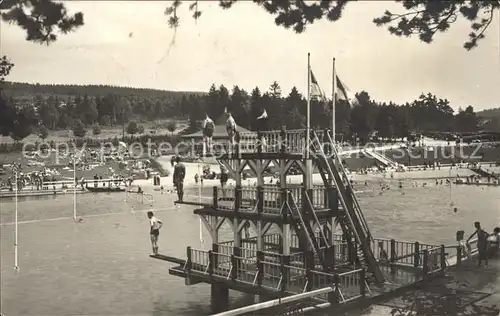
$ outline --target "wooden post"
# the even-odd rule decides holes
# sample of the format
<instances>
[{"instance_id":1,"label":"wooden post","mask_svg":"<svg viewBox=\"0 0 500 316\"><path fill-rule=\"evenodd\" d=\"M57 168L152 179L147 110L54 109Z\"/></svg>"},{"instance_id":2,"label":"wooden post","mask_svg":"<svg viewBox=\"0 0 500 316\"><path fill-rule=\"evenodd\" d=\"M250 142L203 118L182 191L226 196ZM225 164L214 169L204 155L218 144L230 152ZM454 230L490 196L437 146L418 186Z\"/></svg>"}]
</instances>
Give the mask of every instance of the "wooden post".
<instances>
[{"instance_id":1,"label":"wooden post","mask_svg":"<svg viewBox=\"0 0 500 316\"><path fill-rule=\"evenodd\" d=\"M212 256L211 261L212 259L212 264L213 268L216 268L218 265L218 261L219 245L217 243L213 243L212 246Z\"/></svg>"},{"instance_id":2,"label":"wooden post","mask_svg":"<svg viewBox=\"0 0 500 316\"><path fill-rule=\"evenodd\" d=\"M284 256L281 257L280 268L280 272L282 279L281 286L279 290L282 292L284 292L286 291L289 275L288 267L285 266L285 263Z\"/></svg>"},{"instance_id":3,"label":"wooden post","mask_svg":"<svg viewBox=\"0 0 500 316\"><path fill-rule=\"evenodd\" d=\"M288 254L284 254L280 257L282 258L281 262L283 266L283 270L282 271L284 272L282 282L284 291L285 290L286 290L288 286L289 281L291 276L290 273L290 268L289 268L291 260L291 256Z\"/></svg>"},{"instance_id":4,"label":"wooden post","mask_svg":"<svg viewBox=\"0 0 500 316\"><path fill-rule=\"evenodd\" d=\"M445 271L446 267L446 256L445 247L446 246L442 245L440 247L440 253L441 267L441 271Z\"/></svg>"},{"instance_id":5,"label":"wooden post","mask_svg":"<svg viewBox=\"0 0 500 316\"><path fill-rule=\"evenodd\" d=\"M394 239L391 239L390 242L390 261L391 263L395 263L397 255L396 250L396 243Z\"/></svg>"},{"instance_id":6,"label":"wooden post","mask_svg":"<svg viewBox=\"0 0 500 316\"><path fill-rule=\"evenodd\" d=\"M186 277L186 284L189 285L190 283L191 276L192 260L192 255L191 248L189 245L187 248L187 257L185 269Z\"/></svg>"},{"instance_id":7,"label":"wooden post","mask_svg":"<svg viewBox=\"0 0 500 316\"><path fill-rule=\"evenodd\" d=\"M237 277L237 273L239 269L239 263L237 259L233 253L230 258L232 267L231 276L230 276L233 281L235 281ZM238 247L234 247L232 252L236 252L236 248L240 249Z\"/></svg>"},{"instance_id":8,"label":"wooden post","mask_svg":"<svg viewBox=\"0 0 500 316\"><path fill-rule=\"evenodd\" d=\"M211 283L211 301L212 313L215 314L222 312L227 311L228 307L229 299L229 288L226 284L215 282Z\"/></svg>"},{"instance_id":9,"label":"wooden post","mask_svg":"<svg viewBox=\"0 0 500 316\"><path fill-rule=\"evenodd\" d=\"M420 263L419 260L420 262L419 248L420 250L419 243L420 242L415 242L414 245L414 267L418 267Z\"/></svg>"},{"instance_id":10,"label":"wooden post","mask_svg":"<svg viewBox=\"0 0 500 316\"><path fill-rule=\"evenodd\" d=\"M235 188L235 197L234 195L235 201L235 207L234 211L237 212L239 212L242 204L242 186L240 185L236 185Z\"/></svg>"},{"instance_id":11,"label":"wooden post","mask_svg":"<svg viewBox=\"0 0 500 316\"><path fill-rule=\"evenodd\" d=\"M326 186L323 191L323 208L326 209L331 209L330 206L329 190Z\"/></svg>"},{"instance_id":12,"label":"wooden post","mask_svg":"<svg viewBox=\"0 0 500 316\"><path fill-rule=\"evenodd\" d=\"M264 267L263 263L264 259L264 254L262 251L258 250L256 254L257 255L256 262L258 277L257 275L256 285L261 288L264 272Z\"/></svg>"},{"instance_id":13,"label":"wooden post","mask_svg":"<svg viewBox=\"0 0 500 316\"><path fill-rule=\"evenodd\" d=\"M263 213L264 205L264 197L265 197L264 193L264 189L262 186L258 186L257 189L257 213L259 214Z\"/></svg>"},{"instance_id":14,"label":"wooden post","mask_svg":"<svg viewBox=\"0 0 500 316\"><path fill-rule=\"evenodd\" d=\"M241 155L240 140L240 134L241 133L237 132L235 134L235 143L236 141L235 148L235 154L238 159L241 159Z\"/></svg>"},{"instance_id":15,"label":"wooden post","mask_svg":"<svg viewBox=\"0 0 500 316\"><path fill-rule=\"evenodd\" d=\"M311 188L309 188L305 190L305 191L308 198L306 198L306 202L308 206L307 211L307 218L310 220L314 219L313 218L312 214L314 211L314 206L313 193L313 189ZM308 202L310 201L311 203Z\"/></svg>"},{"instance_id":16,"label":"wooden post","mask_svg":"<svg viewBox=\"0 0 500 316\"><path fill-rule=\"evenodd\" d=\"M423 251L423 272L424 278L427 278L428 272L429 274L428 267L428 251L427 249Z\"/></svg>"},{"instance_id":17,"label":"wooden post","mask_svg":"<svg viewBox=\"0 0 500 316\"><path fill-rule=\"evenodd\" d=\"M323 150L325 154L327 157L330 156L331 152L332 148L331 150L330 144L328 140L329 136L329 128L325 128L323 132L322 143L323 141Z\"/></svg>"},{"instance_id":18,"label":"wooden post","mask_svg":"<svg viewBox=\"0 0 500 316\"><path fill-rule=\"evenodd\" d=\"M208 252L209 258L208 273L211 278L213 276L213 272L214 264L213 265L214 257L213 259L214 255L213 252L211 250Z\"/></svg>"},{"instance_id":19,"label":"wooden post","mask_svg":"<svg viewBox=\"0 0 500 316\"><path fill-rule=\"evenodd\" d=\"M457 247L457 266L461 266L462 260L462 248L459 244Z\"/></svg>"},{"instance_id":20,"label":"wooden post","mask_svg":"<svg viewBox=\"0 0 500 316\"><path fill-rule=\"evenodd\" d=\"M339 301L339 295L338 290L340 282L340 278L338 274L334 274L333 279L333 285L332 285L334 289L332 292L328 293L328 300L330 303L332 308L334 308L338 305Z\"/></svg>"},{"instance_id":21,"label":"wooden post","mask_svg":"<svg viewBox=\"0 0 500 316\"><path fill-rule=\"evenodd\" d=\"M366 276L366 272L365 269L362 269L359 278L360 278L359 283L360 281L360 295L362 295L364 297L366 293L366 284L365 280Z\"/></svg>"},{"instance_id":22,"label":"wooden post","mask_svg":"<svg viewBox=\"0 0 500 316\"><path fill-rule=\"evenodd\" d=\"M257 132L257 152L258 154L262 154L262 142L261 137L262 137L260 129L258 129Z\"/></svg>"},{"instance_id":23,"label":"wooden post","mask_svg":"<svg viewBox=\"0 0 500 316\"><path fill-rule=\"evenodd\" d=\"M314 253L311 251L307 251L303 254L306 256L306 276L307 282L306 291L311 291L313 287L313 280L314 282L312 270L314 269Z\"/></svg>"},{"instance_id":24,"label":"wooden post","mask_svg":"<svg viewBox=\"0 0 500 316\"><path fill-rule=\"evenodd\" d=\"M279 149L281 154L282 154L286 153L287 145L287 138L286 127L284 126L281 127L280 136L280 149Z\"/></svg>"},{"instance_id":25,"label":"wooden post","mask_svg":"<svg viewBox=\"0 0 500 316\"><path fill-rule=\"evenodd\" d=\"M331 258L331 267L332 267L331 271L334 271L336 264L336 251L337 253L336 247L332 241L330 252Z\"/></svg>"},{"instance_id":26,"label":"wooden post","mask_svg":"<svg viewBox=\"0 0 500 316\"><path fill-rule=\"evenodd\" d=\"M214 186L213 189L213 205L214 209L217 209L218 207L218 191L217 186Z\"/></svg>"}]
</instances>

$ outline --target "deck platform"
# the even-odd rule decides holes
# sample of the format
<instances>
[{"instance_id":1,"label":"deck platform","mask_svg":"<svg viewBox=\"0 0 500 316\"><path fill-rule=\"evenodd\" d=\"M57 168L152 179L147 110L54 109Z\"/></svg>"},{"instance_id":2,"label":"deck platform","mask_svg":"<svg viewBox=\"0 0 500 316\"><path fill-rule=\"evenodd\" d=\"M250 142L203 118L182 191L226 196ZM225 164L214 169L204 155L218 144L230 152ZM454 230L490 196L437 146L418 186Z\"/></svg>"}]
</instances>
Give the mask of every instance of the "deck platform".
<instances>
[{"instance_id":1,"label":"deck platform","mask_svg":"<svg viewBox=\"0 0 500 316\"><path fill-rule=\"evenodd\" d=\"M240 240L243 247L237 249L238 256L234 256L235 248L230 240L217 246L218 252L197 250L188 247L186 260L162 255L150 256L156 259L177 264L170 270L170 274L184 278L188 285L201 283L222 284L230 289L262 296L269 299L288 296L332 286L337 288L335 304L345 304L362 299L368 300L386 295L423 281L429 281L444 274L447 268L460 265L477 252L476 249L468 255L463 254L464 249L454 246L449 247L383 239L373 239L373 246L381 247L380 252L375 252L386 281L380 285L372 283L364 269L359 269L349 261L346 249L347 245L342 242L342 236L338 236L334 252L335 270L326 273L320 263L313 263L313 269L306 269L307 252L294 252L287 257L274 250L277 243L278 235L271 234L264 237L264 251L255 251L255 237ZM324 295L307 301L309 305L314 305L331 302L332 296ZM300 249L298 236L291 239L292 250ZM388 257L384 256L384 251L388 253Z\"/></svg>"},{"instance_id":2,"label":"deck platform","mask_svg":"<svg viewBox=\"0 0 500 316\"><path fill-rule=\"evenodd\" d=\"M263 299L278 298L278 306L284 297L304 307L327 304L333 307L344 306L382 296L443 274L447 267L447 259L452 260L451 252L457 251L456 265L462 261L461 248L410 242L373 238L351 184L346 169L329 131L277 131L250 133L237 133L233 143L222 146L218 161L235 179L235 187L214 188L211 204L194 201L178 202L201 207L194 210L211 237L211 251L186 248L186 258L175 258L156 254L152 258L173 263L170 274L182 277L187 285L202 283L210 283L213 312L225 311L228 307L230 289L257 295ZM280 169L277 185L265 185L264 177L271 162ZM300 186L288 185L286 176L299 168L304 180ZM249 168L256 176L256 187L243 186L245 168ZM220 228L225 222L231 230L233 241L221 242ZM322 186L312 185L312 174L316 168L324 181ZM307 132L312 142L306 144Z\"/></svg>"},{"instance_id":3,"label":"deck platform","mask_svg":"<svg viewBox=\"0 0 500 316\"><path fill-rule=\"evenodd\" d=\"M174 203L196 206L200 206L202 209L195 210L195 214L204 215L212 215L216 213L220 216L234 217L236 211L240 214L251 214L256 213L266 216L270 216L270 219L278 217L282 215L283 203L286 199L284 190L277 186L267 185L262 188L251 186L243 186L239 188L233 187L227 188L213 187L213 198L211 203L187 200L181 201L177 201ZM314 185L311 194L311 201L314 209L318 216L322 214L332 214L331 202L328 196L328 189L322 185ZM297 204L301 204L304 190L303 186L293 185L286 189L290 191ZM337 203L332 208L341 211L342 207L337 200L333 200ZM249 215L248 218L253 218Z\"/></svg>"},{"instance_id":4,"label":"deck platform","mask_svg":"<svg viewBox=\"0 0 500 316\"><path fill-rule=\"evenodd\" d=\"M74 194L73 189L68 189L64 190L58 189L56 190L36 190L22 191L18 192L17 197L18 198L35 197L61 195L70 195ZM12 191L0 191L0 199L10 199L16 197L16 193ZM77 189L75 194L80 194L89 193L88 191Z\"/></svg>"},{"instance_id":5,"label":"deck platform","mask_svg":"<svg viewBox=\"0 0 500 316\"><path fill-rule=\"evenodd\" d=\"M500 314L500 308L499 304L500 300L500 257L490 258L488 267L477 267L477 261L473 255L472 260L466 259L458 266L451 266L447 269L445 277L441 278L435 278L431 280L423 286L413 289L405 291L396 295L384 297L377 305L389 311L396 309L403 313L411 311L427 314L431 311L439 315L443 315L452 312L452 308L456 308L457 314L466 311L474 311L466 315L489 316L496 316ZM361 311L352 315L367 316L377 316L381 314L375 313L372 308ZM416 309L413 304L418 298L423 304ZM446 300L448 304L444 302Z\"/></svg>"}]
</instances>

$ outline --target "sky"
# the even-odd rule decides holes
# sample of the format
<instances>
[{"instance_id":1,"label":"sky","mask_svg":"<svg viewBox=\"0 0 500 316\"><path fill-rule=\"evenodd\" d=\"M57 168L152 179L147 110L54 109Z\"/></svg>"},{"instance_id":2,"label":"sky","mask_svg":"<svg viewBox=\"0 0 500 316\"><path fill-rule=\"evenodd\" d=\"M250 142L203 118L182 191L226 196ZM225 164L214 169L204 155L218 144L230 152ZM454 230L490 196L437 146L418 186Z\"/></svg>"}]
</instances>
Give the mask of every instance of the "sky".
<instances>
[{"instance_id":1,"label":"sky","mask_svg":"<svg viewBox=\"0 0 500 316\"><path fill-rule=\"evenodd\" d=\"M307 53L311 53L311 67L320 86L327 95L331 95L332 60L335 56L337 74L353 93L365 90L377 101L404 103L415 99L422 93L432 93L441 98L447 98L455 109L472 105L477 110L500 107L500 11L478 48L468 52L462 47L470 30L469 23L462 19L453 24L449 32L438 34L431 45L420 42L417 38L399 38L390 34L384 27L378 27L371 21L388 9L395 12L403 12L401 5L387 1L362 1L349 4L341 19L336 22L321 21L313 24L302 35L275 25L274 17L252 2L238 2L229 10L223 10L213 1L200 2L201 17L196 23L191 17L187 2L179 8L180 26L175 34L168 26L163 12L169 3L161 1L66 1L69 12L84 12L85 25L73 33L61 35L56 43L46 46L27 42L22 30L13 25L1 24L1 53L10 56L15 65L8 80L13 81L50 84L100 84L182 91L207 91L212 83L224 85L230 89L235 85L250 91L256 86L265 91L273 81L277 81L286 95L294 85L305 95L307 88Z\"/></svg>"}]
</instances>

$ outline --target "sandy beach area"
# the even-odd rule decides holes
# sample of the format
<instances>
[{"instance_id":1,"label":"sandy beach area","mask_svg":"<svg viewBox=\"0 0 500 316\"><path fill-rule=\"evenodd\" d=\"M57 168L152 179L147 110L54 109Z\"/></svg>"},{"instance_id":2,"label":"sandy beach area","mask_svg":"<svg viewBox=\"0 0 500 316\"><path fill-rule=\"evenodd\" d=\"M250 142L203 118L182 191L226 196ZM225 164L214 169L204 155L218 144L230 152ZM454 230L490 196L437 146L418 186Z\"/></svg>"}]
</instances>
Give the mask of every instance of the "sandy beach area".
<instances>
[{"instance_id":1,"label":"sandy beach area","mask_svg":"<svg viewBox=\"0 0 500 316\"><path fill-rule=\"evenodd\" d=\"M355 183L362 182L377 182L406 181L429 180L463 177L474 175L476 174L467 168L449 167L441 167L441 169L431 170L413 170L401 172L389 171L384 173L378 172L363 174L356 172L352 172L349 176ZM186 172L186 176L184 182L185 188L196 187L195 174L202 174L203 167L207 163L189 163L185 162ZM163 168L170 171L170 176L166 177L161 177L160 182L165 189L169 190L173 188L172 177L173 169L170 163L171 156L165 156L157 159ZM134 180L134 184L140 186L146 191L154 186L153 179ZM302 175L291 175L287 177L287 183L298 184L302 183ZM203 185L206 187L219 186L221 181L217 179L209 180L204 178ZM323 184L322 177L318 174L313 174L313 184ZM256 184L256 178L251 178L243 181L243 185L251 186ZM263 179L266 184L271 184L276 182L276 178L270 176ZM211 166L211 171L220 172L219 166L215 164L207 164ZM229 179L228 186L235 186L235 180Z\"/></svg>"}]
</instances>

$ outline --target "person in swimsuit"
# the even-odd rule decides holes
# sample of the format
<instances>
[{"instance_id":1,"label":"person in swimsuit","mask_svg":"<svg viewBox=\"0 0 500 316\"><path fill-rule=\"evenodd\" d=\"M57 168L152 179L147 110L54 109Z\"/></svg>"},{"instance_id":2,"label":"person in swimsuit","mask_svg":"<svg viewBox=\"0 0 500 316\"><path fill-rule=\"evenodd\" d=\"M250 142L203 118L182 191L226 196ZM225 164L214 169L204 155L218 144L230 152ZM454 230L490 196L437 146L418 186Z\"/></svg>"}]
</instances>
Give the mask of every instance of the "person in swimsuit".
<instances>
[{"instance_id":1,"label":"person in swimsuit","mask_svg":"<svg viewBox=\"0 0 500 316\"><path fill-rule=\"evenodd\" d=\"M173 183L177 190L178 200L178 201L182 202L184 193L183 188L183 182L186 174L186 170L184 165L180 162L180 158L176 156L176 164L174 168Z\"/></svg>"},{"instance_id":2,"label":"person in swimsuit","mask_svg":"<svg viewBox=\"0 0 500 316\"><path fill-rule=\"evenodd\" d=\"M162 221L155 217L152 211L149 211L147 214L150 224L150 237L152 245L153 253L152 255L158 255L158 251L159 247L158 248L159 231L163 225Z\"/></svg>"},{"instance_id":3,"label":"person in swimsuit","mask_svg":"<svg viewBox=\"0 0 500 316\"><path fill-rule=\"evenodd\" d=\"M202 124L203 134L203 141L204 149L205 149L202 154L211 153L212 143L212 139L215 125L214 124L213 120L206 113L206 116Z\"/></svg>"},{"instance_id":4,"label":"person in swimsuit","mask_svg":"<svg viewBox=\"0 0 500 316\"><path fill-rule=\"evenodd\" d=\"M485 261L485 265L488 266L488 240L489 234L484 231L481 227L480 222L475 222L474 225L476 229L476 231L468 238L467 243L476 235L477 235L477 248L479 253L479 257L478 266L481 266L482 261Z\"/></svg>"},{"instance_id":5,"label":"person in swimsuit","mask_svg":"<svg viewBox=\"0 0 500 316\"><path fill-rule=\"evenodd\" d=\"M226 115L227 115L226 126L226 130L229 137L229 140L231 149L232 151L234 144L235 146L236 134L236 123L230 112L227 112Z\"/></svg>"},{"instance_id":6,"label":"person in swimsuit","mask_svg":"<svg viewBox=\"0 0 500 316\"><path fill-rule=\"evenodd\" d=\"M226 190L225 190L228 179L228 172L225 166L221 165L221 169L220 180L223 196L224 198L226 195Z\"/></svg>"}]
</instances>

